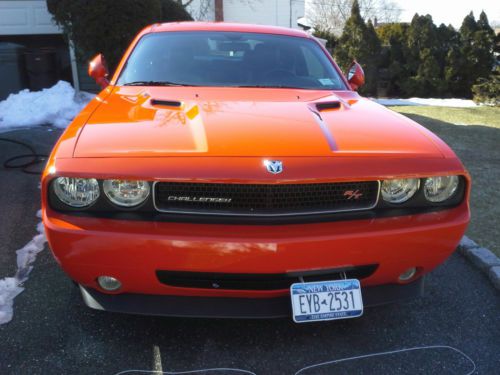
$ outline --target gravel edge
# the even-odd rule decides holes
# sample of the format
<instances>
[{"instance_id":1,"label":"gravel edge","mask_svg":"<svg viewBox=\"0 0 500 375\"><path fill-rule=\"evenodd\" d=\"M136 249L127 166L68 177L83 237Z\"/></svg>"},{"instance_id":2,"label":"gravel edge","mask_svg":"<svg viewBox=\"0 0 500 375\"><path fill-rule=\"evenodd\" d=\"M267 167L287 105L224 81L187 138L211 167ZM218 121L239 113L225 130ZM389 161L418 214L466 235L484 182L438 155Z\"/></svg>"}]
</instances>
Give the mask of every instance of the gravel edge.
<instances>
[{"instance_id":1,"label":"gravel edge","mask_svg":"<svg viewBox=\"0 0 500 375\"><path fill-rule=\"evenodd\" d=\"M463 236L456 250L483 272L489 279L497 290L500 290L500 258L488 249L480 246L467 236Z\"/></svg>"}]
</instances>

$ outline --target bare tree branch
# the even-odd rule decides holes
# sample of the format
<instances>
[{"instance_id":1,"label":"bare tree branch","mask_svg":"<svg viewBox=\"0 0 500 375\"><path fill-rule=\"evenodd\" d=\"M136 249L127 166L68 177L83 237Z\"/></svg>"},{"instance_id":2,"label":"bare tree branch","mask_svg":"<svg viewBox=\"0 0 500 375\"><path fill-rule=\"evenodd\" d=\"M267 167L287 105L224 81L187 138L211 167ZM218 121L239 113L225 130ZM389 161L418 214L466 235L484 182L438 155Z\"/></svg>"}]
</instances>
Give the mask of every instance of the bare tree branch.
<instances>
[{"instance_id":1,"label":"bare tree branch","mask_svg":"<svg viewBox=\"0 0 500 375\"><path fill-rule=\"evenodd\" d=\"M180 4L188 11L195 20L213 20L210 16L214 11L214 0L197 0L199 1L191 0L175 0ZM238 0L236 1L242 5L246 5L253 9L255 4L263 1L261 0ZM237 0L225 0L232 3Z\"/></svg>"},{"instance_id":2,"label":"bare tree branch","mask_svg":"<svg viewBox=\"0 0 500 375\"><path fill-rule=\"evenodd\" d=\"M185 8L192 4L194 0L188 0L184 2L183 0L177 0L177 2Z\"/></svg>"},{"instance_id":3,"label":"bare tree branch","mask_svg":"<svg viewBox=\"0 0 500 375\"><path fill-rule=\"evenodd\" d=\"M353 0L310 0L307 12L307 17L313 24L317 28L326 31L332 32L336 34L340 34L346 21L349 18ZM398 22L402 10L391 0L359 0L361 14L365 20L369 19L380 22Z\"/></svg>"}]
</instances>

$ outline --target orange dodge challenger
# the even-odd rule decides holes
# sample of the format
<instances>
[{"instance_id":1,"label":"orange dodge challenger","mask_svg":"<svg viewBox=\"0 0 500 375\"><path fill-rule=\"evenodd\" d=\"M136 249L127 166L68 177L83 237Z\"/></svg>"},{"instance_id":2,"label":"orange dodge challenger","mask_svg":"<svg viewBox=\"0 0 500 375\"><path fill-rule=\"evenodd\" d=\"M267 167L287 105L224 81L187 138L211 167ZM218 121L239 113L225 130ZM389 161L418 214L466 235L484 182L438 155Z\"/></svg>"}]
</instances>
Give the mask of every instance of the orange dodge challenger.
<instances>
[{"instance_id":1,"label":"orange dodge challenger","mask_svg":"<svg viewBox=\"0 0 500 375\"><path fill-rule=\"evenodd\" d=\"M241 24L189 22L151 25L136 36L109 82L104 58L99 54L89 65L89 73L104 89L74 120L56 144L42 178L43 221L52 253L68 276L78 284L86 304L95 309L153 315L204 317L289 317L299 323L361 316L364 307L422 295L425 275L452 254L469 222L470 177L453 151L439 138L415 122L358 95L356 89L364 83L363 71L355 61L345 77L324 47L311 36L298 30Z\"/></svg>"}]
</instances>

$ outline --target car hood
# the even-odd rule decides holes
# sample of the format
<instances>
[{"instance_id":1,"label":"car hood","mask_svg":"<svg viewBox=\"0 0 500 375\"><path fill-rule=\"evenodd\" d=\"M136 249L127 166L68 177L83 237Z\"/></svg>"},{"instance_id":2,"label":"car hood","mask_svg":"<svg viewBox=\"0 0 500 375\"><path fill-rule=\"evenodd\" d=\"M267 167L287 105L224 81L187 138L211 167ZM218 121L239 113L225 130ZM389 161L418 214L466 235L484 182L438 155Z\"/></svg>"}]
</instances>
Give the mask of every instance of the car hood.
<instances>
[{"instance_id":1,"label":"car hood","mask_svg":"<svg viewBox=\"0 0 500 375\"><path fill-rule=\"evenodd\" d=\"M73 157L152 157L165 156L262 157L299 156L303 157L326 156L396 156L443 157L431 134L414 122L352 92L340 92L284 89L161 87L116 87L109 96L104 99L90 117L80 133L73 153Z\"/></svg>"}]
</instances>

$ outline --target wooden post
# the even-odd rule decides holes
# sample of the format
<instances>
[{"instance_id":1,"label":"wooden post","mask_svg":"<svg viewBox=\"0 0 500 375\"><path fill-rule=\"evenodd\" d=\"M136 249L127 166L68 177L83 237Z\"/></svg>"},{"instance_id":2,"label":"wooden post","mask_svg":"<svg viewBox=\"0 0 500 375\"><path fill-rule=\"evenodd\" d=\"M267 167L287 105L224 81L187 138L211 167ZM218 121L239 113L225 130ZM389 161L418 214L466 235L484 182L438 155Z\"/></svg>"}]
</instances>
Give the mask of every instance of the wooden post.
<instances>
[{"instance_id":1,"label":"wooden post","mask_svg":"<svg viewBox=\"0 0 500 375\"><path fill-rule=\"evenodd\" d=\"M215 21L220 22L224 21L223 2L223 0L214 0L215 8Z\"/></svg>"}]
</instances>

